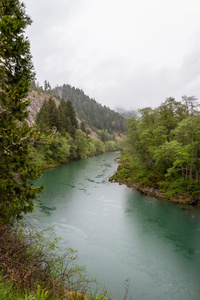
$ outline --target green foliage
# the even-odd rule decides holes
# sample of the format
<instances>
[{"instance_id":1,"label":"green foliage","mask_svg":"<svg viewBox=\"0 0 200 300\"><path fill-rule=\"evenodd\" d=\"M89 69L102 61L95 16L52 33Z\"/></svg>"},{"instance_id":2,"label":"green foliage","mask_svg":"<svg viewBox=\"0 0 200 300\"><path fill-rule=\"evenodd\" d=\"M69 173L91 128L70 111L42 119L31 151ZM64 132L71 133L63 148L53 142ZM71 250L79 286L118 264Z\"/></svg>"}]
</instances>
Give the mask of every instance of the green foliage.
<instances>
[{"instance_id":1,"label":"green foliage","mask_svg":"<svg viewBox=\"0 0 200 300\"><path fill-rule=\"evenodd\" d=\"M75 143L77 148L76 152L77 154L77 158L82 158L87 157L88 151L87 146L88 146L87 142L87 138L86 133L84 133L81 129L77 129L75 135Z\"/></svg>"},{"instance_id":2,"label":"green foliage","mask_svg":"<svg viewBox=\"0 0 200 300\"><path fill-rule=\"evenodd\" d=\"M37 139L33 140L30 149L30 157L32 161L36 165L38 169L44 169L48 167L53 166L76 159L84 158L89 156L93 156L107 152L118 151L121 144L121 140L117 138L116 142L110 141L104 143L99 139L93 137L87 134L80 129L77 129L73 137L66 133L64 135L62 134L54 128L45 132L38 132Z\"/></svg>"},{"instance_id":3,"label":"green foliage","mask_svg":"<svg viewBox=\"0 0 200 300\"><path fill-rule=\"evenodd\" d=\"M31 160L35 163L38 169L45 169L45 168L50 166L54 166L61 163L69 161L72 157L71 151L73 148L73 144L75 148L75 146L73 142L73 140L71 136L67 134L64 136L58 131L55 128L50 129L52 130L46 131L46 133L38 132L38 139L33 141L31 146L30 149L30 156Z\"/></svg>"},{"instance_id":4,"label":"green foliage","mask_svg":"<svg viewBox=\"0 0 200 300\"><path fill-rule=\"evenodd\" d=\"M157 108L153 109L148 107L140 110L140 119L131 118L127 122L127 131L126 148L123 153L122 163L114 177L122 181L137 181L143 186L147 186L155 188L159 188L169 197L177 196L181 194L190 200L196 199L200 196L199 181L200 159L200 115L197 109L199 106L195 97L189 97L183 96L183 103L175 101L173 98L169 98Z\"/></svg>"},{"instance_id":5,"label":"green foliage","mask_svg":"<svg viewBox=\"0 0 200 300\"><path fill-rule=\"evenodd\" d=\"M108 300L107 293L107 291L103 291L99 294L97 294L94 300Z\"/></svg>"},{"instance_id":6,"label":"green foliage","mask_svg":"<svg viewBox=\"0 0 200 300\"><path fill-rule=\"evenodd\" d=\"M107 129L99 130L98 131L99 138L93 137L87 129L86 122L82 121L79 129L75 110L73 107L71 100L62 99L57 107L55 103L51 97L49 100L45 100L40 110L37 115L35 124L38 131L38 135L40 138L32 143L31 152L31 158L37 165L39 169L43 169L49 166L54 166L61 163L76 159L84 158L104 153L123 149L122 139L119 131L117 139L115 134L110 134Z\"/></svg>"},{"instance_id":7,"label":"green foliage","mask_svg":"<svg viewBox=\"0 0 200 300\"><path fill-rule=\"evenodd\" d=\"M37 193L41 191L41 188L34 188L31 181L37 178L38 174L35 166L29 159L29 145L34 135L32 128L27 125L25 121L28 115L28 110L29 100L24 98L27 94L31 81L34 77L33 68L31 61L30 47L29 42L24 36L27 25L31 25L31 19L25 13L25 7L17 0L7 1L9 0L2 0L0 4L0 63L1 67L0 76L0 163L1 167L0 172L0 192L1 196L0 205L0 218L5 223L10 223L13 219L22 217L23 213L31 212L33 208L33 201L36 197Z\"/></svg>"},{"instance_id":8,"label":"green foliage","mask_svg":"<svg viewBox=\"0 0 200 300\"><path fill-rule=\"evenodd\" d=\"M95 156L98 152L95 146L95 138L90 135L87 136L88 144L88 155L91 156Z\"/></svg>"},{"instance_id":9,"label":"green foliage","mask_svg":"<svg viewBox=\"0 0 200 300\"><path fill-rule=\"evenodd\" d=\"M105 143L106 148L106 152L112 152L117 150L117 146L115 142L113 141L109 141Z\"/></svg>"},{"instance_id":10,"label":"green foliage","mask_svg":"<svg viewBox=\"0 0 200 300\"><path fill-rule=\"evenodd\" d=\"M72 135L74 134L78 126L77 120L76 118L76 114L71 102L68 98L67 103L63 98L62 100L58 107L57 107L55 102L51 96L48 101L44 100L40 110L37 114L35 122L37 127L40 131L45 132L55 127L57 130L64 134L67 132L71 134Z\"/></svg>"},{"instance_id":11,"label":"green foliage","mask_svg":"<svg viewBox=\"0 0 200 300\"><path fill-rule=\"evenodd\" d=\"M105 152L105 144L99 139L95 139L94 141L95 149L96 147L97 154L101 154Z\"/></svg>"},{"instance_id":12,"label":"green foliage","mask_svg":"<svg viewBox=\"0 0 200 300\"><path fill-rule=\"evenodd\" d=\"M31 156L36 165L41 169L74 159L78 159L96 155L107 152L115 151L123 148L121 137L116 138L115 134L110 134L107 129L99 130L98 131L99 138L94 138L87 129L85 120L81 122L80 128L79 129L75 110L70 99L66 101L63 97L58 106L55 103L51 97L49 100L45 100L36 118L36 127L39 133L40 139L32 143Z\"/></svg>"},{"instance_id":13,"label":"green foliage","mask_svg":"<svg viewBox=\"0 0 200 300\"><path fill-rule=\"evenodd\" d=\"M30 81L34 78L33 67L31 62L30 45L28 39L24 37L24 33L27 26L31 24L31 18L25 14L25 6L17 0L2 0L0 4L0 50L1 48L0 57L1 72L0 75L0 91L1 107L7 109L7 102L11 103L9 110L13 115L21 120L27 115L26 111L27 101L19 101L25 96L29 89ZM16 97L18 101L13 101ZM2 105L6 103L5 107Z\"/></svg>"},{"instance_id":14,"label":"green foliage","mask_svg":"<svg viewBox=\"0 0 200 300\"><path fill-rule=\"evenodd\" d=\"M49 299L49 292L41 289L40 285L38 285L36 293L32 292L30 293L21 291L17 291L14 287L13 283L8 281L8 279L6 282L6 277L4 277L0 275L0 299L9 300L42 300Z\"/></svg>"}]
</instances>

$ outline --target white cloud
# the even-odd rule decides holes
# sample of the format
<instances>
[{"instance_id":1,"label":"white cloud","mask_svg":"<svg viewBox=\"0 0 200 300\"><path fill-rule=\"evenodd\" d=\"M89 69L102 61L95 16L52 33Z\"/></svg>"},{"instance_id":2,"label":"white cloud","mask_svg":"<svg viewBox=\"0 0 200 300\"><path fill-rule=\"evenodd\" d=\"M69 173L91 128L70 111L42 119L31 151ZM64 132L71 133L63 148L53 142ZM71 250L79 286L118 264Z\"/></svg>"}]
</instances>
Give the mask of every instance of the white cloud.
<instances>
[{"instance_id":1,"label":"white cloud","mask_svg":"<svg viewBox=\"0 0 200 300\"><path fill-rule=\"evenodd\" d=\"M32 25L27 31L31 44L34 64L36 69L38 79L42 84L45 79L49 80L52 86L59 84L68 83L82 89L91 97L102 103L113 108L117 106L131 107L156 106L170 96L181 98L182 95L188 93L200 97L199 77L200 72L199 39L200 25L199 20L200 2L196 0L150 0L100 0L58 0L53 2L45 0L25 0L27 11L34 21Z\"/></svg>"}]
</instances>

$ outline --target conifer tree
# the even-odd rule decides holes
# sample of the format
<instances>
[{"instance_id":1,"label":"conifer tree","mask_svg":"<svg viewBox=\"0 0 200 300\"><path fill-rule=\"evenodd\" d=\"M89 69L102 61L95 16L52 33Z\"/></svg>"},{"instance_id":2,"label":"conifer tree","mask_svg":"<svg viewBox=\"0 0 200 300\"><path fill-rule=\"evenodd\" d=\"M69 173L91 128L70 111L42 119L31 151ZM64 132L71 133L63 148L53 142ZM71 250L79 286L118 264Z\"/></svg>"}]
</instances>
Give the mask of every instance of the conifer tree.
<instances>
[{"instance_id":1,"label":"conifer tree","mask_svg":"<svg viewBox=\"0 0 200 300\"><path fill-rule=\"evenodd\" d=\"M49 113L49 103L46 99L44 100L39 112L37 113L35 123L39 129L40 131L44 132L48 130L49 128L50 130Z\"/></svg>"},{"instance_id":2,"label":"conifer tree","mask_svg":"<svg viewBox=\"0 0 200 300\"><path fill-rule=\"evenodd\" d=\"M32 211L33 207L33 200L41 189L33 187L32 181L38 177L35 165L32 164L29 159L29 145L33 134L30 127L26 124L26 119L28 115L28 109L29 101L25 99L31 82L34 78L33 66L31 60L30 45L28 40L24 35L26 27L31 24L31 20L25 11L25 5L18 0L1 0L0 5L0 220L4 223L10 223L16 218L20 218L22 214Z\"/></svg>"},{"instance_id":3,"label":"conifer tree","mask_svg":"<svg viewBox=\"0 0 200 300\"><path fill-rule=\"evenodd\" d=\"M78 123L76 117L76 113L71 101L71 100L68 99L66 102L64 99L62 99L60 104L60 108L62 111L62 121L63 127L65 131L71 133L69 134L74 134L76 130L78 127Z\"/></svg>"},{"instance_id":4,"label":"conifer tree","mask_svg":"<svg viewBox=\"0 0 200 300\"><path fill-rule=\"evenodd\" d=\"M48 103L49 107L49 122L50 128L55 127L58 129L59 125L59 121L58 110L55 102L51 96Z\"/></svg>"},{"instance_id":5,"label":"conifer tree","mask_svg":"<svg viewBox=\"0 0 200 300\"><path fill-rule=\"evenodd\" d=\"M66 103L66 113L68 117L69 115L71 122L72 125L76 130L78 126L78 123L76 117L76 113L74 108L70 99L68 99Z\"/></svg>"}]
</instances>

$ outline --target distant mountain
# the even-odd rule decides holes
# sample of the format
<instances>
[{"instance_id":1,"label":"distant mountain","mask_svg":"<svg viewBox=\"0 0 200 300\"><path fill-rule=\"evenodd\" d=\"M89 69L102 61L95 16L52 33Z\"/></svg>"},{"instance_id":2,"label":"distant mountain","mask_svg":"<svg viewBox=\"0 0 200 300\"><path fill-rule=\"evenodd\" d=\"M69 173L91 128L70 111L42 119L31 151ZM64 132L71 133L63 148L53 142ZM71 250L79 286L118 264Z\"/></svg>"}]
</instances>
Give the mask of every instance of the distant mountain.
<instances>
[{"instance_id":1,"label":"distant mountain","mask_svg":"<svg viewBox=\"0 0 200 300\"><path fill-rule=\"evenodd\" d=\"M126 110L120 107L118 107L114 110L117 112L125 118L128 119L133 117L137 118L138 116L137 111L135 110Z\"/></svg>"},{"instance_id":2,"label":"distant mountain","mask_svg":"<svg viewBox=\"0 0 200 300\"><path fill-rule=\"evenodd\" d=\"M53 87L52 92L57 99L61 100L62 98L71 100L74 107L79 118L84 121L95 131L100 130L105 130L107 129L110 133L118 131L119 132L124 132L126 128L126 120L120 113L116 112L105 106L103 106L85 94L84 91L74 87L68 84L63 84L65 85Z\"/></svg>"}]
</instances>

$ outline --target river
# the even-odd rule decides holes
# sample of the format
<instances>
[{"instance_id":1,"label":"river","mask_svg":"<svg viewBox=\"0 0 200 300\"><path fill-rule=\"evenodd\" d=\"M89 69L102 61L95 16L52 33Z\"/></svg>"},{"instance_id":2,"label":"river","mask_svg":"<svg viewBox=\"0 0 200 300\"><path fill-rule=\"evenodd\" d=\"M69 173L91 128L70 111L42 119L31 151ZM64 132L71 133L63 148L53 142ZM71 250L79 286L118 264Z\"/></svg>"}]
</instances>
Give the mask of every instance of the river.
<instances>
[{"instance_id":1,"label":"river","mask_svg":"<svg viewBox=\"0 0 200 300\"><path fill-rule=\"evenodd\" d=\"M119 152L105 154L100 156L69 163L54 169L47 170L37 184L44 184L46 188L40 197L39 205L35 213L41 212L42 216L37 222L42 227L54 225L56 233L66 241L70 247L77 249L81 264L86 265L88 273L91 277L95 277L100 281L105 284L113 298L123 299L118 294L126 278L130 279L129 299L138 300L144 299L149 300L200 300L200 210L192 208L186 209L167 201L140 195L140 193L117 183L108 183L108 178L113 175L117 168L117 164L114 159L119 156Z\"/></svg>"}]
</instances>

